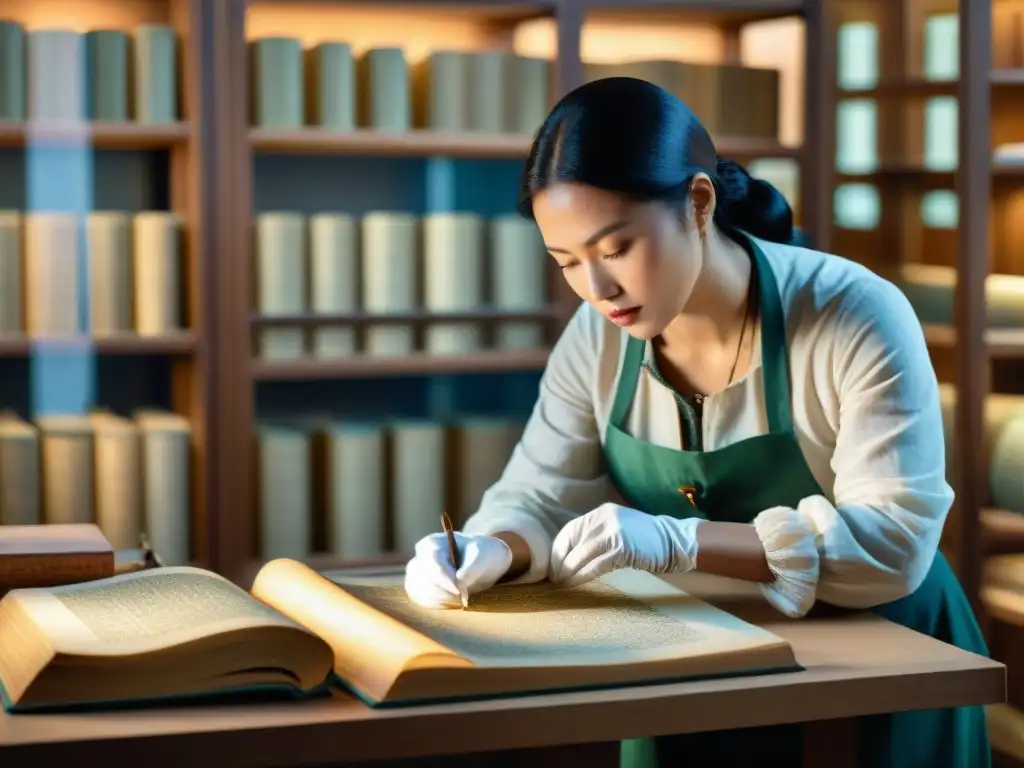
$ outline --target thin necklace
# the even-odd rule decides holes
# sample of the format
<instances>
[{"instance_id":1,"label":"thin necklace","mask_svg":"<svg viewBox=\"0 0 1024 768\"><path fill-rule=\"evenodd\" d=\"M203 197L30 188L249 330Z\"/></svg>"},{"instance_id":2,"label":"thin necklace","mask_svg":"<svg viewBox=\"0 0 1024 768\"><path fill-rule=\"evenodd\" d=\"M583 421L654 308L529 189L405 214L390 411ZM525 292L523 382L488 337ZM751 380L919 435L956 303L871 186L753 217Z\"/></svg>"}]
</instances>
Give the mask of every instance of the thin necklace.
<instances>
[{"instance_id":1,"label":"thin necklace","mask_svg":"<svg viewBox=\"0 0 1024 768\"><path fill-rule=\"evenodd\" d=\"M753 303L752 298L754 294L755 274L752 274L744 309L743 321L734 359L730 372L726 387L733 383L739 360L742 352L744 340ZM695 393L694 397L698 404L702 404L708 395L701 393Z\"/></svg>"}]
</instances>

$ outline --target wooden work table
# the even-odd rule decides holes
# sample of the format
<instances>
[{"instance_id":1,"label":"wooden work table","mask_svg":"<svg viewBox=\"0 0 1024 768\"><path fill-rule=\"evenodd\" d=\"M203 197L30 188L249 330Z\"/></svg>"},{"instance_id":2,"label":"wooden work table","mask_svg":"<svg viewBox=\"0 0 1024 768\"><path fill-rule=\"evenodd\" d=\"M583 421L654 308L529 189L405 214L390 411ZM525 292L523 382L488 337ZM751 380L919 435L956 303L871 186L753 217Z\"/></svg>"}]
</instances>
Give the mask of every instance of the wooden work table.
<instances>
[{"instance_id":1,"label":"wooden work table","mask_svg":"<svg viewBox=\"0 0 1024 768\"><path fill-rule=\"evenodd\" d=\"M690 574L671 581L792 641L803 672L602 691L374 711L343 694L316 702L144 710L114 713L0 716L0 765L11 766L87 762L109 766L191 766L195 768L334 766L370 761L392 761L419 756L447 757L429 764L458 768L468 764L494 766L528 764L533 768L558 765L617 766L617 741L622 738L787 723L805 723L805 766L853 766L853 717L895 711L997 703L1005 701L1005 668L997 662L964 652L875 617L862 615L789 621L770 609L750 585ZM504 755L472 755L501 750Z\"/></svg>"}]
</instances>

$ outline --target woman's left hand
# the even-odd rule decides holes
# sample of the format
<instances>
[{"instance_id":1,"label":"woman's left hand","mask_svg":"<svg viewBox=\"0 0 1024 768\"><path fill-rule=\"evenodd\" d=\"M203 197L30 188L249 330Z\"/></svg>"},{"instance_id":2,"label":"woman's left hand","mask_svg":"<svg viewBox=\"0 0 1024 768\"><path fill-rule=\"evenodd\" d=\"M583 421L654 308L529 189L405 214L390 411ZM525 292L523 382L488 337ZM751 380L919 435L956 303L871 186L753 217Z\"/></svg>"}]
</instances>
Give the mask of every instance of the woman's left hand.
<instances>
[{"instance_id":1,"label":"woman's left hand","mask_svg":"<svg viewBox=\"0 0 1024 768\"><path fill-rule=\"evenodd\" d=\"M630 568L656 573L691 571L696 566L697 548L696 528L702 520L698 518L678 519L666 516L656 516L612 503L606 503L564 526L553 541L549 570L549 580L567 587L578 586L616 569Z\"/></svg>"}]
</instances>

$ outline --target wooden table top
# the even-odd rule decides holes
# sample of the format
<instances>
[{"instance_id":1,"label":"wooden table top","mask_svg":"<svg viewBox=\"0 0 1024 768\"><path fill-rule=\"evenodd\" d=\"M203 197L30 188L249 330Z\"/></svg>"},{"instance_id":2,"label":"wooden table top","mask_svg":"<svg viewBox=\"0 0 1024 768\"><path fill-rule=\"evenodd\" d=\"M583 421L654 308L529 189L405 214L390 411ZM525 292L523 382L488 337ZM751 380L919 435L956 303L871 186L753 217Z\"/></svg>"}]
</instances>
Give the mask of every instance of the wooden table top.
<instances>
[{"instance_id":1,"label":"wooden table top","mask_svg":"<svg viewBox=\"0 0 1024 768\"><path fill-rule=\"evenodd\" d=\"M122 764L216 766L292 766L609 741L632 737L837 718L901 711L1005 702L1005 667L1000 663L962 651L870 615L788 621L767 606L752 585L693 574L669 579L693 593L790 640L805 671L801 672L578 693L564 693L480 702L373 711L345 694L314 702L141 710L132 712L61 715L0 715L0 764L17 765L46 760L88 760L109 765ZM444 732L459 734L457 738L441 737Z\"/></svg>"}]
</instances>

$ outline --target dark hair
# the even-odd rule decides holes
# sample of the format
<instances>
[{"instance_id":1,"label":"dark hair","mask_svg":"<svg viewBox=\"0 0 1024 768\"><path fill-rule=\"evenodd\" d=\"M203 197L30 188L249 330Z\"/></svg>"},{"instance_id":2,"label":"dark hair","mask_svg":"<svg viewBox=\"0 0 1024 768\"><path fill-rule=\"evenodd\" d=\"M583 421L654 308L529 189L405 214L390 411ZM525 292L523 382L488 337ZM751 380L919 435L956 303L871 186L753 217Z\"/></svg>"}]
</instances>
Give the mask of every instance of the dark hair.
<instances>
[{"instance_id":1,"label":"dark hair","mask_svg":"<svg viewBox=\"0 0 1024 768\"><path fill-rule=\"evenodd\" d=\"M784 244L801 240L793 227L792 212L784 197L768 182L752 178L740 164L718 156L708 132L690 109L678 97L647 81L623 76L595 80L568 93L553 109L537 133L526 163L518 208L523 216L533 219L532 196L556 182L576 182L614 192L639 201L657 200L680 205L688 198L691 178L698 172L705 172L715 185L717 200L714 219L724 230L741 229L759 238Z\"/></svg>"}]
</instances>

